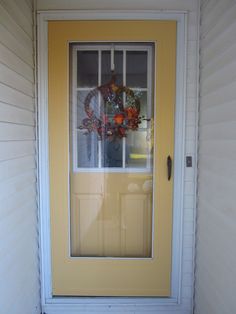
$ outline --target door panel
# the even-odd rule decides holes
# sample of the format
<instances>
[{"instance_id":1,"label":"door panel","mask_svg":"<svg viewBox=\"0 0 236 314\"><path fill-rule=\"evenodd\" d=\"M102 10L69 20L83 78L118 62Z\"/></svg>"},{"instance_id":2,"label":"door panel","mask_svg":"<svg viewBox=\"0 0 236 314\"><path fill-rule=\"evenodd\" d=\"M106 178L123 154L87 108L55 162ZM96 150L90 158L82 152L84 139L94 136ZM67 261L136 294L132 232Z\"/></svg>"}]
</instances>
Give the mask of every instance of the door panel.
<instances>
[{"instance_id":1,"label":"door panel","mask_svg":"<svg viewBox=\"0 0 236 314\"><path fill-rule=\"evenodd\" d=\"M71 226L71 256L101 256L103 251L102 242L102 235L103 231L100 216L100 211L102 200L102 195L97 194L83 194L81 195L75 195L72 202L71 206L72 210L71 213L71 221L74 223Z\"/></svg>"},{"instance_id":2,"label":"door panel","mask_svg":"<svg viewBox=\"0 0 236 314\"><path fill-rule=\"evenodd\" d=\"M145 192L139 191L132 193L128 191L133 186L140 187L145 186L145 183L150 182L151 175L140 174L114 173L86 173L74 174L71 184L73 188L71 195L71 240L72 256L95 257L151 257L152 219L152 187ZM99 186L100 188L100 194L96 193Z\"/></svg>"},{"instance_id":3,"label":"door panel","mask_svg":"<svg viewBox=\"0 0 236 314\"><path fill-rule=\"evenodd\" d=\"M49 62L49 151L51 223L52 277L53 295L92 296L170 296L172 220L172 198L173 180L167 181L166 159L168 155L173 157L174 143L175 68L176 30L176 23L171 21L51 21L48 26ZM98 42L151 42L155 44L155 66L154 101L155 111L153 144L155 149L153 179L149 172L138 173L74 172L70 165L73 153L69 153L70 135L69 42L84 42L91 43ZM140 163L135 150L131 152L134 168ZM129 77L130 85L135 85L135 78Z\"/></svg>"},{"instance_id":4,"label":"door panel","mask_svg":"<svg viewBox=\"0 0 236 314\"><path fill-rule=\"evenodd\" d=\"M151 221L152 223L151 214L151 205L149 200L148 195L142 194L127 194L121 196L121 226L122 224L121 244L122 256L139 257L151 257ZM147 232L146 228L150 228L149 232Z\"/></svg>"}]
</instances>

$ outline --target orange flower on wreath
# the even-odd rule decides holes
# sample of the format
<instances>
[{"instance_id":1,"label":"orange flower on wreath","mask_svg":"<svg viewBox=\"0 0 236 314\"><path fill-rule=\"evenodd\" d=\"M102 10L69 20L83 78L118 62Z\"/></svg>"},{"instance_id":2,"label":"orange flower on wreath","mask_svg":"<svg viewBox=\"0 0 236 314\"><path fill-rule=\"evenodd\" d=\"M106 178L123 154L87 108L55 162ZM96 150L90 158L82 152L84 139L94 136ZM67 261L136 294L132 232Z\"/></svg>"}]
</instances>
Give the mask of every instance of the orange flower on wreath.
<instances>
[{"instance_id":1,"label":"orange flower on wreath","mask_svg":"<svg viewBox=\"0 0 236 314\"><path fill-rule=\"evenodd\" d=\"M125 108L125 112L127 116L128 119L134 119L138 118L139 112L136 108L132 107L127 107L129 108Z\"/></svg>"},{"instance_id":2,"label":"orange flower on wreath","mask_svg":"<svg viewBox=\"0 0 236 314\"><path fill-rule=\"evenodd\" d=\"M122 124L124 120L124 115L119 113L120 114L116 114L113 118L114 122L117 124Z\"/></svg>"}]
</instances>

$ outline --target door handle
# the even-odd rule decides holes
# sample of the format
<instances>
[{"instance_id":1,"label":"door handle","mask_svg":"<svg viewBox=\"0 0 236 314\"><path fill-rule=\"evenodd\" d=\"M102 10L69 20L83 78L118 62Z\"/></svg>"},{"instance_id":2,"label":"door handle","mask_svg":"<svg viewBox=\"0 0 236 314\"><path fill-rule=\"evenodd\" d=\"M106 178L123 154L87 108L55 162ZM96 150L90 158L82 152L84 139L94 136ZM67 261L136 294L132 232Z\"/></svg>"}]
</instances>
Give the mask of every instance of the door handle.
<instances>
[{"instance_id":1,"label":"door handle","mask_svg":"<svg viewBox=\"0 0 236 314\"><path fill-rule=\"evenodd\" d=\"M170 154L167 158L167 175L168 181L170 181L172 172L172 160L170 156Z\"/></svg>"}]
</instances>

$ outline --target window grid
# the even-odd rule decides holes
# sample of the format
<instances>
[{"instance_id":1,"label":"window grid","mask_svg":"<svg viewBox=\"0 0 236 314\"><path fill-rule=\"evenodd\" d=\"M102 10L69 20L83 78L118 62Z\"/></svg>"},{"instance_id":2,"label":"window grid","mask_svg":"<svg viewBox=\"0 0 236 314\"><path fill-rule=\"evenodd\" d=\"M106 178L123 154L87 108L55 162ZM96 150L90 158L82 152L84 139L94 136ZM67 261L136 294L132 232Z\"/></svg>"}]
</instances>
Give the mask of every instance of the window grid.
<instances>
[{"instance_id":1,"label":"window grid","mask_svg":"<svg viewBox=\"0 0 236 314\"><path fill-rule=\"evenodd\" d=\"M126 138L122 137L122 167L113 168L109 167L102 167L102 141L98 139L98 167L92 167L88 168L78 167L77 150L77 144L78 132L82 132L77 125L78 108L77 99L77 93L83 91L88 93L97 87L97 86L87 87L78 87L77 80L77 51L89 51L94 50L98 52L98 86L102 84L102 51L111 51L111 45L105 46L93 45L89 46L85 45L77 46L77 45L73 47L73 74L72 72L73 78L73 100L72 109L74 114L72 116L72 129L73 145L72 149L73 153L73 171L76 172L98 172L106 170L109 172L122 172L127 170L129 172L131 168L126 167ZM151 104L152 98L152 78L151 74L152 62L152 46L139 46L135 45L123 46L115 45L115 51L123 51L123 85L126 86L126 71L127 67L126 60L127 60L126 55L127 51L147 51L147 88L131 87L134 92L147 92L147 117L152 117L152 108ZM151 149L149 140L149 145L147 149L147 154L146 167L140 168L132 168L132 172L144 172L151 171L151 158L150 153ZM147 121L147 127L143 128L139 127L139 131L147 131L147 137L151 136L150 122ZM99 115L101 108L101 96L99 92L98 95ZM122 96L125 98L125 92Z\"/></svg>"},{"instance_id":2,"label":"window grid","mask_svg":"<svg viewBox=\"0 0 236 314\"><path fill-rule=\"evenodd\" d=\"M126 168L126 139L124 136L122 139L122 168ZM123 50L123 85L126 86L126 51ZM125 94L123 94L123 103L125 103Z\"/></svg>"}]
</instances>

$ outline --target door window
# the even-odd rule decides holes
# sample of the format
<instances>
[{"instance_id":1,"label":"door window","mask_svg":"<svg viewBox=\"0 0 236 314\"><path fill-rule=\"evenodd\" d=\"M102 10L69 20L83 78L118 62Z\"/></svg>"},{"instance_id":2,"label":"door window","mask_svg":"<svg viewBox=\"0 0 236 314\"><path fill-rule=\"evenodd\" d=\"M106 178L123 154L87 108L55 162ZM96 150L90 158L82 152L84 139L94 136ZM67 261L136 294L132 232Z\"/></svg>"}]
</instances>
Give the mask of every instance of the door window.
<instances>
[{"instance_id":1,"label":"door window","mask_svg":"<svg viewBox=\"0 0 236 314\"><path fill-rule=\"evenodd\" d=\"M110 171L144 171L151 170L153 161L153 147L152 143L153 113L152 76L152 61L153 49L152 45L137 45L129 46L125 44L95 45L82 45L71 45L72 53L71 70L72 74L72 110L71 114L72 124L72 144L73 172L94 171L98 171L108 167ZM121 88L118 94L112 91L108 96L106 90L102 90L103 85L108 87L113 77L114 85ZM112 69L112 62L114 62L114 69ZM118 105L119 100L122 110ZM88 114L92 113L93 118Z\"/></svg>"}]
</instances>

